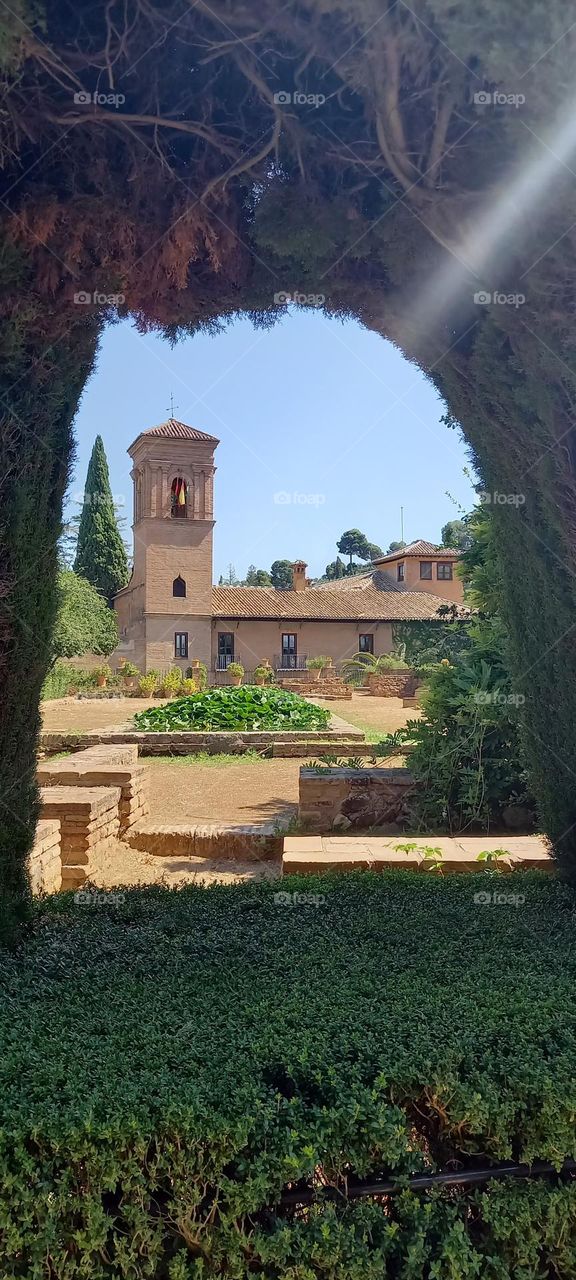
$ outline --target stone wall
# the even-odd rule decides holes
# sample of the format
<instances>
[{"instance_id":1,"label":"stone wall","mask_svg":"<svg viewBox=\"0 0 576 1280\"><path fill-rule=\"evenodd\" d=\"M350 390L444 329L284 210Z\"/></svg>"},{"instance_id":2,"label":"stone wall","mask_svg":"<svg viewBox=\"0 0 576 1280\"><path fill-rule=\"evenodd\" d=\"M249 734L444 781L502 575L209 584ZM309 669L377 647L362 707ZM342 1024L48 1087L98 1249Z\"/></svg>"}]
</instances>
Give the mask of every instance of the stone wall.
<instances>
[{"instance_id":1,"label":"stone wall","mask_svg":"<svg viewBox=\"0 0 576 1280\"><path fill-rule=\"evenodd\" d=\"M369 675L367 680L369 691L373 696L402 698L407 697L413 697L419 682L413 671L405 671L399 670Z\"/></svg>"},{"instance_id":2,"label":"stone wall","mask_svg":"<svg viewBox=\"0 0 576 1280\"><path fill-rule=\"evenodd\" d=\"M377 827L401 831L408 817L408 800L416 785L408 770L400 768L371 768L367 769L335 768L321 772L303 767L300 771L299 802L299 820L308 831L320 832Z\"/></svg>"},{"instance_id":3,"label":"stone wall","mask_svg":"<svg viewBox=\"0 0 576 1280\"><path fill-rule=\"evenodd\" d=\"M32 894L52 893L61 889L62 882L60 843L61 834L60 821L56 819L41 819L37 825L33 847L30 854L28 867Z\"/></svg>"}]
</instances>

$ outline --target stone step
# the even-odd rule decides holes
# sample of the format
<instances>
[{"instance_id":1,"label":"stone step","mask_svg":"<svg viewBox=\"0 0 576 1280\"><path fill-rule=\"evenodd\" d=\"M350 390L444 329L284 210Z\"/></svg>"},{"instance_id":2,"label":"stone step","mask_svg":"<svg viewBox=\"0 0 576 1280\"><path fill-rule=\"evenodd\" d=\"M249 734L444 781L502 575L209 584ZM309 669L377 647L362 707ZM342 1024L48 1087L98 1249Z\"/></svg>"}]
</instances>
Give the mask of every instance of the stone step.
<instances>
[{"instance_id":1,"label":"stone step","mask_svg":"<svg viewBox=\"0 0 576 1280\"><path fill-rule=\"evenodd\" d=\"M266 861L280 858L282 852L283 834L278 824L267 823L238 825L205 823L160 825L150 822L142 822L131 828L124 836L125 843L135 849L160 857L201 857L213 859L237 861Z\"/></svg>"},{"instance_id":2,"label":"stone step","mask_svg":"<svg viewBox=\"0 0 576 1280\"><path fill-rule=\"evenodd\" d=\"M424 850L426 846L441 850L443 872L481 872L491 864L478 860L479 852L506 850L507 856L496 863L500 870L529 869L552 871L555 865L544 837L537 835L528 836L474 837L451 837L418 834L410 837L362 835L340 837L327 835L301 836L286 836L283 843L282 874L315 874L334 871L343 872L364 869L379 871L390 869L422 869L424 873L437 874L430 871L430 861L424 858ZM416 844L417 849L407 853L395 848L400 843ZM487 883L487 892L498 892L499 886L497 881Z\"/></svg>"}]
</instances>

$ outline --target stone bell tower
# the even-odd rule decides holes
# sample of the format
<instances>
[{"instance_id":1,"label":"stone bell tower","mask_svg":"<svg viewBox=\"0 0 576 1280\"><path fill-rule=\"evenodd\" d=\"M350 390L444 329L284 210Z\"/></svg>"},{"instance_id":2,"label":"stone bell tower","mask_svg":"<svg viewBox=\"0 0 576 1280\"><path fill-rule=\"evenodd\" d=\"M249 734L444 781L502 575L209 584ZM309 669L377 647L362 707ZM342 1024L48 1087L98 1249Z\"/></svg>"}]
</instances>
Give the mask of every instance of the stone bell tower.
<instances>
[{"instance_id":1,"label":"stone bell tower","mask_svg":"<svg viewBox=\"0 0 576 1280\"><path fill-rule=\"evenodd\" d=\"M124 654L142 670L166 670L174 664L185 670L196 657L209 665L211 648L213 504L214 453L219 441L215 438L172 418L140 434L128 450L133 461L134 505L134 566L130 584L115 597L120 636L119 654Z\"/></svg>"}]
</instances>

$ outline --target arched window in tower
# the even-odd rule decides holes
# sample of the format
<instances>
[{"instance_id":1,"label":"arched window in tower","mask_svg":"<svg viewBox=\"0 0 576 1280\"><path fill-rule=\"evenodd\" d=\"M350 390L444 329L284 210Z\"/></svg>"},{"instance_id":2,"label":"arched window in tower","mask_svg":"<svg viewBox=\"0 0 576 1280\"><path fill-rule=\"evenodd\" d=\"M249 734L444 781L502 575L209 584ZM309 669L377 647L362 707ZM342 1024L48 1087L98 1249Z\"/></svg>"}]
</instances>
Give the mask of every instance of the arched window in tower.
<instances>
[{"instance_id":1,"label":"arched window in tower","mask_svg":"<svg viewBox=\"0 0 576 1280\"><path fill-rule=\"evenodd\" d=\"M187 518L188 512L189 487L184 477L176 476L172 482L171 489L171 516L174 518Z\"/></svg>"},{"instance_id":2,"label":"arched window in tower","mask_svg":"<svg viewBox=\"0 0 576 1280\"><path fill-rule=\"evenodd\" d=\"M184 598L186 597L186 582L180 575L173 580L173 597Z\"/></svg>"}]
</instances>

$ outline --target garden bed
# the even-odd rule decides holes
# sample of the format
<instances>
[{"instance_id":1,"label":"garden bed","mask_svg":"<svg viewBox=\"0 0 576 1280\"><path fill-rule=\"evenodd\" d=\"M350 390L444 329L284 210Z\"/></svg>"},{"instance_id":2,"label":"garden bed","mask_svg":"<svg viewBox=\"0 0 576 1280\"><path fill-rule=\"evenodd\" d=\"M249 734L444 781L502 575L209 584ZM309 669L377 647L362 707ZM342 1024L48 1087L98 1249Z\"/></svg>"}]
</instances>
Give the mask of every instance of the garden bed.
<instances>
[{"instance_id":1,"label":"garden bed","mask_svg":"<svg viewBox=\"0 0 576 1280\"><path fill-rule=\"evenodd\" d=\"M379 1280L385 1275L498 1276L573 1275L575 1266L576 1190L573 1182L506 1182L357 1202L346 1199L346 1181L406 1178L416 1172L464 1170L508 1160L561 1162L576 1155L574 1059L576 1055L576 891L547 876L511 874L504 883L514 905L485 905L486 890L502 882L491 875L439 879L408 872L176 891L129 890L76 905L65 897L40 907L35 927L17 954L0 957L0 1057L0 1271L2 1276L56 1280L211 1277ZM282 1197L306 1198L311 1187L321 1196L316 1208L294 1212ZM341 1190L336 1200L321 1194L323 1182Z\"/></svg>"}]
</instances>

